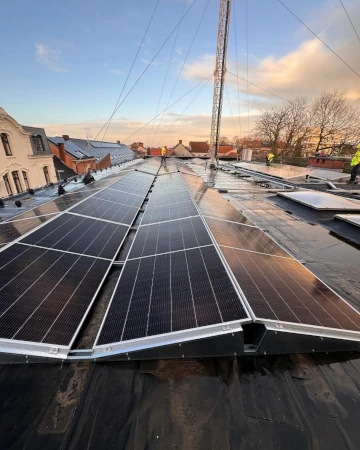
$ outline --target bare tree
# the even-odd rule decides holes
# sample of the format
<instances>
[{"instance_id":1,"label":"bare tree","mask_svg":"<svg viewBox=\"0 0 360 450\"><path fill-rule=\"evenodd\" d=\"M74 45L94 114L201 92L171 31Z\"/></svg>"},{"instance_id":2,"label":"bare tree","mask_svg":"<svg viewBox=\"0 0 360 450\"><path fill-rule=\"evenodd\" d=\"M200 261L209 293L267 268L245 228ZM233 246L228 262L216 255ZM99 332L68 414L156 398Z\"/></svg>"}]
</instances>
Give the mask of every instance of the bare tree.
<instances>
[{"instance_id":1,"label":"bare tree","mask_svg":"<svg viewBox=\"0 0 360 450\"><path fill-rule=\"evenodd\" d=\"M316 151L323 150L328 148L341 147L346 144L355 144L360 138L360 112L352 106L342 93L336 91L332 93L323 92L320 97L313 103L313 121L314 131L317 137L317 142Z\"/></svg>"},{"instance_id":2,"label":"bare tree","mask_svg":"<svg viewBox=\"0 0 360 450\"><path fill-rule=\"evenodd\" d=\"M287 123L288 110L287 106L282 106L277 108L272 108L268 110L262 112L256 123L256 132L264 139L268 142L273 153L277 154L280 146L282 137Z\"/></svg>"},{"instance_id":3,"label":"bare tree","mask_svg":"<svg viewBox=\"0 0 360 450\"><path fill-rule=\"evenodd\" d=\"M226 137L219 137L219 145L230 145L230 140Z\"/></svg>"},{"instance_id":4,"label":"bare tree","mask_svg":"<svg viewBox=\"0 0 360 450\"><path fill-rule=\"evenodd\" d=\"M295 99L290 101L286 108L286 119L283 133L284 147L282 151L282 155L287 156L293 156L300 157L301 155L304 142L309 136L312 130L312 123L313 111L310 105L310 100L306 97L296 97Z\"/></svg>"}]
</instances>

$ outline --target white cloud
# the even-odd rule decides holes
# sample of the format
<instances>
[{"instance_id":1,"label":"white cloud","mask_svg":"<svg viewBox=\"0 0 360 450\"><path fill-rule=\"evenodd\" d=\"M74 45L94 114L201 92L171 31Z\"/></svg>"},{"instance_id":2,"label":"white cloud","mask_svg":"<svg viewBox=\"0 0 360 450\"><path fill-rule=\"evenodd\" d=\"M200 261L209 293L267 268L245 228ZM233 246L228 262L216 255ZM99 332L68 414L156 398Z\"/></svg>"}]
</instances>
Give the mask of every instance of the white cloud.
<instances>
[{"instance_id":1,"label":"white cloud","mask_svg":"<svg viewBox=\"0 0 360 450\"><path fill-rule=\"evenodd\" d=\"M123 72L121 70L117 69L111 69L109 72L114 75L118 75L116 76L122 75Z\"/></svg>"},{"instance_id":2,"label":"white cloud","mask_svg":"<svg viewBox=\"0 0 360 450\"><path fill-rule=\"evenodd\" d=\"M149 65L149 64L155 66L159 65L158 64L158 63L154 61L153 62L149 62L151 61L147 59L141 59L141 60L144 64Z\"/></svg>"},{"instance_id":3,"label":"white cloud","mask_svg":"<svg viewBox=\"0 0 360 450\"><path fill-rule=\"evenodd\" d=\"M249 81L288 100L298 95L306 95L313 98L319 96L321 91L332 91L336 89L345 94L347 98L360 104L360 85L359 78L321 42L315 38L305 29L301 28L302 42L290 52L279 57L269 55L259 60L255 56L250 60L249 71ZM312 14L316 19L316 23L309 19L305 20L315 32L321 32L323 40L356 71L360 74L359 43L342 8L338 7L321 14ZM182 77L194 80L201 80L214 70L215 62L215 54L205 54L185 67ZM360 2L353 2L349 7L349 11L356 29L360 30ZM247 90L246 82L241 80L237 83L235 77L228 73L226 77L227 84L245 94ZM248 90L252 95L277 101L275 97L255 87L250 85ZM227 65L228 72L236 73L236 61L228 58ZM239 76L246 79L246 67L243 62L239 67Z\"/></svg>"},{"instance_id":4,"label":"white cloud","mask_svg":"<svg viewBox=\"0 0 360 450\"><path fill-rule=\"evenodd\" d=\"M36 61L43 65L49 69L55 72L67 72L69 71L60 65L60 60L62 52L61 50L53 49L48 46L44 44L35 44L36 50Z\"/></svg>"}]
</instances>

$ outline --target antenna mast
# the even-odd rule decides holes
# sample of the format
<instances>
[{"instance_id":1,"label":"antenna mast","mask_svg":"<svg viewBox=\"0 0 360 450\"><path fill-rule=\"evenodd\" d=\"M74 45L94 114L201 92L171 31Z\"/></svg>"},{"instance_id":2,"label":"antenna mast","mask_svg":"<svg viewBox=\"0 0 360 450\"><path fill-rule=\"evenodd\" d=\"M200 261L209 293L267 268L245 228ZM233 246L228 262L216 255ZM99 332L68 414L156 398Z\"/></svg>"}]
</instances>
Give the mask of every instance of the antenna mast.
<instances>
[{"instance_id":1,"label":"antenna mast","mask_svg":"<svg viewBox=\"0 0 360 450\"><path fill-rule=\"evenodd\" d=\"M210 143L211 166L214 167L216 162L216 158L218 153L220 130L223 99L223 93L225 81L226 67L226 62L230 20L231 4L232 0L220 0L217 47L216 62L214 77L213 107L212 112L211 136Z\"/></svg>"}]
</instances>

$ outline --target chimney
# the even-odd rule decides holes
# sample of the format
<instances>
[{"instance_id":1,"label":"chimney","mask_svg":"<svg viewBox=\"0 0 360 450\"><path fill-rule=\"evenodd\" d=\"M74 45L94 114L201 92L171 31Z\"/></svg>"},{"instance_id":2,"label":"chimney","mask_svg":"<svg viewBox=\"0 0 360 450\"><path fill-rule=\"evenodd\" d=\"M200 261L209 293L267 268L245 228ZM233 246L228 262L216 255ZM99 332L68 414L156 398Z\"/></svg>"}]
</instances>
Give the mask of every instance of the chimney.
<instances>
[{"instance_id":1,"label":"chimney","mask_svg":"<svg viewBox=\"0 0 360 450\"><path fill-rule=\"evenodd\" d=\"M70 139L69 135L62 135L63 139L66 141Z\"/></svg>"},{"instance_id":2,"label":"chimney","mask_svg":"<svg viewBox=\"0 0 360 450\"><path fill-rule=\"evenodd\" d=\"M118 143L116 144L121 144L120 140L115 141Z\"/></svg>"},{"instance_id":3,"label":"chimney","mask_svg":"<svg viewBox=\"0 0 360 450\"><path fill-rule=\"evenodd\" d=\"M58 144L59 152L59 156L61 160L61 161L65 162L65 152L64 143L60 143Z\"/></svg>"},{"instance_id":4,"label":"chimney","mask_svg":"<svg viewBox=\"0 0 360 450\"><path fill-rule=\"evenodd\" d=\"M182 144L182 140L179 140L179 144Z\"/></svg>"}]
</instances>

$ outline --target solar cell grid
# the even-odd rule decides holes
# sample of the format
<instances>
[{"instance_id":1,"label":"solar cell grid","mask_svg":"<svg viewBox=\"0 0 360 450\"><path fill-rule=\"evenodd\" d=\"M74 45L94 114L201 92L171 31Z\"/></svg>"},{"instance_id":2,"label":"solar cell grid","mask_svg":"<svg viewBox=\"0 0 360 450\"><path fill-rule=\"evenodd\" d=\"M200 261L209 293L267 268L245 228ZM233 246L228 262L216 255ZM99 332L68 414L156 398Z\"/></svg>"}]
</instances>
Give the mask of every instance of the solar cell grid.
<instances>
[{"instance_id":1,"label":"solar cell grid","mask_svg":"<svg viewBox=\"0 0 360 450\"><path fill-rule=\"evenodd\" d=\"M129 258L136 258L170 252L201 246L213 244L211 239L200 217L194 217L192 218L169 222L163 222L159 224L144 226L139 228L130 253Z\"/></svg>"},{"instance_id":2,"label":"solar cell grid","mask_svg":"<svg viewBox=\"0 0 360 450\"><path fill-rule=\"evenodd\" d=\"M138 207L142 204L143 200L142 196L138 196L108 189L106 189L93 196L93 198L106 200L125 205L133 206Z\"/></svg>"},{"instance_id":3,"label":"solar cell grid","mask_svg":"<svg viewBox=\"0 0 360 450\"><path fill-rule=\"evenodd\" d=\"M140 196L145 197L149 189L150 188L138 188L127 184L123 184L121 185L112 185L108 188L111 190L117 191Z\"/></svg>"},{"instance_id":4,"label":"solar cell grid","mask_svg":"<svg viewBox=\"0 0 360 450\"><path fill-rule=\"evenodd\" d=\"M126 224L131 224L137 214L138 208L132 206L122 205L104 200L92 198L90 198L81 203L70 210L71 212L105 220Z\"/></svg>"},{"instance_id":5,"label":"solar cell grid","mask_svg":"<svg viewBox=\"0 0 360 450\"><path fill-rule=\"evenodd\" d=\"M110 259L114 257L119 247L127 232L128 227L124 226L65 213L43 227L24 238L20 241L23 243L61 250Z\"/></svg>"},{"instance_id":6,"label":"solar cell grid","mask_svg":"<svg viewBox=\"0 0 360 450\"><path fill-rule=\"evenodd\" d=\"M4 243L8 243L18 238L27 233L54 217L53 215L48 215L46 216L42 216L37 218L33 218L8 222L0 223L0 244Z\"/></svg>"},{"instance_id":7,"label":"solar cell grid","mask_svg":"<svg viewBox=\"0 0 360 450\"><path fill-rule=\"evenodd\" d=\"M142 220L141 225L171 220L194 216L198 215L198 212L192 201L193 200L176 203L161 205L157 207L147 207Z\"/></svg>"},{"instance_id":8,"label":"solar cell grid","mask_svg":"<svg viewBox=\"0 0 360 450\"><path fill-rule=\"evenodd\" d=\"M205 219L217 243L220 245L228 246L251 251L263 253L290 258L292 257L287 253L277 244L261 230L257 228L231 222L227 222L222 220L206 217Z\"/></svg>"},{"instance_id":9,"label":"solar cell grid","mask_svg":"<svg viewBox=\"0 0 360 450\"><path fill-rule=\"evenodd\" d=\"M191 198L188 192L180 192L178 193L170 194L166 194L154 196L151 196L147 206L152 207L166 204L177 203L182 201L191 200Z\"/></svg>"},{"instance_id":10,"label":"solar cell grid","mask_svg":"<svg viewBox=\"0 0 360 450\"><path fill-rule=\"evenodd\" d=\"M247 299L255 315L258 319L278 321L344 330L360 331L360 315L298 262L291 259L280 258L221 247L223 253L232 271Z\"/></svg>"},{"instance_id":11,"label":"solar cell grid","mask_svg":"<svg viewBox=\"0 0 360 450\"><path fill-rule=\"evenodd\" d=\"M159 334L191 329L221 323L226 321L249 320L247 314L223 266L214 246L211 246L150 257L127 261L115 291L100 333L96 345L103 345L111 343L136 339Z\"/></svg>"},{"instance_id":12,"label":"solar cell grid","mask_svg":"<svg viewBox=\"0 0 360 450\"><path fill-rule=\"evenodd\" d=\"M23 245L15 244L0 253L0 339L9 339L48 343L48 344L68 347L109 265L107 261ZM68 314L71 307L72 314Z\"/></svg>"}]
</instances>

